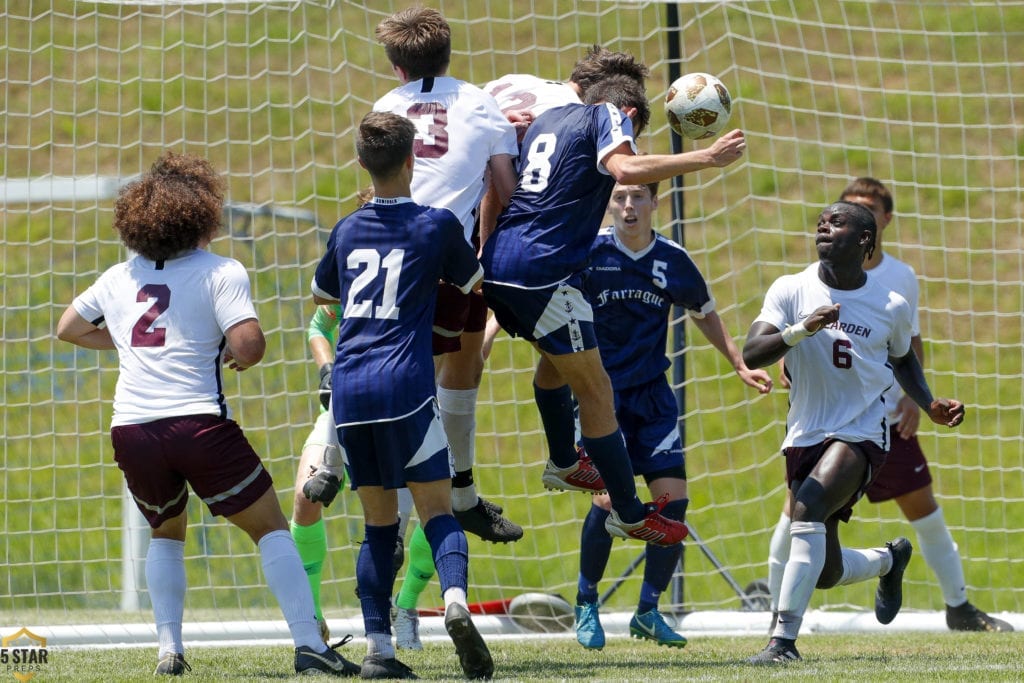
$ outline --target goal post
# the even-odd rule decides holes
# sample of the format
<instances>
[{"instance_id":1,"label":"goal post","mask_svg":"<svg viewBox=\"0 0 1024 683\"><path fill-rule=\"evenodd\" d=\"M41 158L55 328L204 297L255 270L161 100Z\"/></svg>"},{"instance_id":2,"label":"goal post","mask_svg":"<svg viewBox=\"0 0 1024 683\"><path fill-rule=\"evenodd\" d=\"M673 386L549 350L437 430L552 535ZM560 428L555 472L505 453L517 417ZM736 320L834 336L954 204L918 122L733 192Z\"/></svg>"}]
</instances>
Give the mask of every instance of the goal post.
<instances>
[{"instance_id":1,"label":"goal post","mask_svg":"<svg viewBox=\"0 0 1024 683\"><path fill-rule=\"evenodd\" d=\"M117 184L144 172L164 149L201 153L225 174L229 203L225 228L210 249L246 264L268 345L260 367L224 380L235 417L267 464L286 515L290 515L297 457L318 410L317 379L304 334L313 308L308 286L331 225L351 210L369 178L355 160L354 128L373 102L397 84L373 30L382 17L409 4L398 0L178 3L29 0L0 7L0 214L3 333L0 380L3 399L0 546L8 572L0 585L0 625L149 624L143 588L145 528L133 523L108 437L116 358L56 341L52 330L70 300L124 254L111 225ZM740 346L772 280L815 260L811 232L816 215L855 175L875 175L895 193L895 219L883 235L886 250L913 266L919 275L926 375L936 394L957 397L968 405L967 421L956 431L921 426L936 493L961 554L971 600L987 611L1024 613L1024 580L1018 556L1024 522L1020 388L1024 264L1021 260L1024 91L1019 80L1024 1L914 0L886 3L852 0L688 2L432 0L453 25L452 75L478 85L513 71L564 80L592 43L630 52L649 65L652 122L637 144L649 154L696 149L710 143L672 139L660 104L673 75L699 70L719 76L734 95L733 124L745 131L749 148L741 162L662 184L656 218L664 235L680 238L707 278L726 326ZM683 590L666 602L690 613L742 609L736 589L765 577L768 541L782 506L784 467L779 452L788 397L779 387L763 398L742 385L727 362L688 324L672 349L686 445L691 519L706 553L689 541ZM504 600L529 591L575 596L580 526L591 502L586 495L546 492L539 482L547 452L530 385L536 359L528 345L501 335L485 368L478 413L476 486L527 531L517 544L491 545L470 537L470 602ZM187 621L262 622L279 618L250 539L213 516L192 496L189 506ZM355 616L355 556L363 530L356 496L345 491L326 512L330 554L324 570L323 602L328 620ZM841 537L850 546L874 546L912 531L894 504L860 503ZM918 556L906 573L905 606L910 612L942 609L936 578ZM811 607L827 611L869 610L874 586L860 585L815 593ZM601 592L629 569L641 546L616 542ZM633 610L643 571L636 569L609 598L607 610ZM422 607L439 604L438 590L427 590Z\"/></svg>"}]
</instances>

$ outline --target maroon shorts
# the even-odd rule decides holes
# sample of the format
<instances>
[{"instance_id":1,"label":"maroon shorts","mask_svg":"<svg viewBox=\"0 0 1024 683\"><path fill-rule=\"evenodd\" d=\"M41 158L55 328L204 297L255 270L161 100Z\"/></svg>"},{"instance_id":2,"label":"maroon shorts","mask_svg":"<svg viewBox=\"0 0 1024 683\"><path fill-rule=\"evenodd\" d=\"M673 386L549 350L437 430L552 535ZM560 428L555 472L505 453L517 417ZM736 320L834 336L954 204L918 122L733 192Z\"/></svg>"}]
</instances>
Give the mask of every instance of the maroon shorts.
<instances>
[{"instance_id":1,"label":"maroon shorts","mask_svg":"<svg viewBox=\"0 0 1024 683\"><path fill-rule=\"evenodd\" d=\"M884 502L930 485L932 480L926 459L916 436L906 439L899 436L897 424L890 427L890 449L884 465L880 470L865 493L868 500L873 503Z\"/></svg>"},{"instance_id":2,"label":"maroon shorts","mask_svg":"<svg viewBox=\"0 0 1024 683\"><path fill-rule=\"evenodd\" d=\"M787 485L794 481L801 481L806 479L829 447L838 440L827 439L823 442L812 446L787 448L782 451L786 458ZM853 505L857 502L885 463L887 453L871 440L848 444L868 459L868 467L864 481L846 504L834 514L841 520L847 523L852 515Z\"/></svg>"},{"instance_id":3,"label":"maroon shorts","mask_svg":"<svg viewBox=\"0 0 1024 683\"><path fill-rule=\"evenodd\" d=\"M461 350L460 336L464 332L481 332L485 329L487 316L487 307L482 295L476 292L465 294L454 286L447 283L441 283L438 288L433 326L432 347L434 355L456 352Z\"/></svg>"},{"instance_id":4,"label":"maroon shorts","mask_svg":"<svg viewBox=\"0 0 1024 683\"><path fill-rule=\"evenodd\" d=\"M258 500L272 485L272 479L236 422L211 415L195 415L167 418L141 424L112 427L111 434L115 460L122 471L138 507L153 529L184 511L188 497L187 482L214 515L230 516L243 511Z\"/></svg>"}]
</instances>

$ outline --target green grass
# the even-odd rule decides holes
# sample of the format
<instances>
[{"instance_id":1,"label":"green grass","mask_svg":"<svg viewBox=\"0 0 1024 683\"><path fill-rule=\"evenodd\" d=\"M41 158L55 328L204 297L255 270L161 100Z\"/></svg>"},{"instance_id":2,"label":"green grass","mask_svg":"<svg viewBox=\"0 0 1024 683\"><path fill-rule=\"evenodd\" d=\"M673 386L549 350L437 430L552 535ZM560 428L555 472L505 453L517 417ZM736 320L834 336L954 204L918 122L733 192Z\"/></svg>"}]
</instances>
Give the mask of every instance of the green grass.
<instances>
[{"instance_id":1,"label":"green grass","mask_svg":"<svg viewBox=\"0 0 1024 683\"><path fill-rule=\"evenodd\" d=\"M922 436L944 512L962 552L972 599L987 610L1024 610L1024 582L1018 560L1024 526L1021 379L1024 298L1019 184L1024 147L1017 118L1024 104L1010 73L1024 16L1022 4L822 2L763 2L680 5L683 70L721 74L737 101L734 120L748 135L749 150L742 164L685 177L685 244L710 282L726 325L740 342L773 279L813 259L809 229L817 212L854 175L870 173L892 184L898 217L884 238L889 248L921 274L921 321L932 388L967 402L968 420L955 434L926 428ZM30 10L7 11L0 46L4 98L1 176L90 173L127 176L145 169L163 148L202 152L226 173L232 201L280 204L312 211L325 228L354 206L353 195L368 179L355 162L351 127L395 81L371 32L388 3L325 3L153 7L33 0ZM110 201L5 208L0 230L3 325L0 364L2 492L0 613L10 625L57 612L56 621L76 621L79 609L118 609L122 481L106 436L117 364L111 355L73 349L52 339L53 326L68 301L123 255L111 228ZM781 503L782 462L775 453L784 431L786 393L758 398L741 386L717 353L687 327L685 424L691 499L688 519L741 586L764 576L767 540ZM479 414L477 482L528 530L516 545L495 547L471 539L471 601L533 590L574 592L579 525L590 501L583 495L543 493L538 482L546 451L530 390L532 351L501 338L485 373ZM269 349L264 367L227 379L227 400L273 475L285 513L290 512L295 460L316 411L316 375L305 346L305 324L313 309L306 290L326 232L287 220L261 221L242 235L237 224L212 247L248 266ZM658 99L668 84L663 4L534 2L528 15L520 3L490 1L488 21L474 3L437 2L455 26L452 73L478 84L513 70L563 79L590 42L632 51L651 65L652 125L639 146L649 152L668 152L669 137ZM252 546L241 533L211 519L193 500L188 543L189 607L217 613L271 607ZM331 552L323 598L329 609L353 609L354 556L361 533L359 504L345 495L328 512ZM740 600L695 545L689 543L684 602L691 609L739 607ZM852 546L872 546L910 531L893 505L860 505L842 540ZM907 575L907 605L916 609L939 609L942 598L924 562L913 561ZM816 595L812 606L870 605L871 588L859 586ZM618 542L606 576L619 575L640 549ZM630 605L640 581L635 573L613 598L613 608ZM670 234L670 198L664 182L659 219Z\"/></svg>"},{"instance_id":2,"label":"green grass","mask_svg":"<svg viewBox=\"0 0 1024 683\"><path fill-rule=\"evenodd\" d=\"M495 661L495 680L588 680L635 681L688 680L743 681L758 680L819 681L884 680L888 682L947 681L1019 681L1024 672L1019 653L1024 644L1022 634L989 635L985 634L916 633L874 635L807 635L798 641L804 661L779 667L753 668L743 661L763 647L766 639L757 637L693 638L682 651L625 638L611 638L601 652L585 651L571 638L517 641L496 639L489 644ZM229 680L276 681L292 677L291 648L257 646L244 648L196 648L186 655L192 669L187 680L225 681ZM46 679L85 681L135 681L149 675L156 662L155 649L67 651L57 649L50 652L50 665L40 677ZM447 642L427 643L423 652L402 653L400 658L425 680L463 680L452 647ZM362 648L350 646L340 651L349 659L361 661Z\"/></svg>"}]
</instances>

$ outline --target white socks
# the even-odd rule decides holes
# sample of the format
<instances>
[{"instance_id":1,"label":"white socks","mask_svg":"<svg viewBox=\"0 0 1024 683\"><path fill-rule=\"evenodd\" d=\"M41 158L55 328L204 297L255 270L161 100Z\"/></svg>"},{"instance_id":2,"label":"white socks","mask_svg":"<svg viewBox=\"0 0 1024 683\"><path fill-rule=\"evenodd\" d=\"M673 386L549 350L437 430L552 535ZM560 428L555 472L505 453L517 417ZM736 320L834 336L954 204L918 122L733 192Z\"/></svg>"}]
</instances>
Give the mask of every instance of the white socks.
<instances>
[{"instance_id":1,"label":"white socks","mask_svg":"<svg viewBox=\"0 0 1024 683\"><path fill-rule=\"evenodd\" d=\"M796 640L805 613L825 562L825 524L818 522L791 522L790 527L791 542L790 557L786 565L779 594L778 605L779 619L772 636Z\"/></svg>"},{"instance_id":2,"label":"white socks","mask_svg":"<svg viewBox=\"0 0 1024 683\"><path fill-rule=\"evenodd\" d=\"M184 563L184 542L170 539L152 538L149 544L146 557L145 572L147 584L155 619L159 645L158 658L170 653L184 654L182 639L182 623L186 585L186 577Z\"/></svg>"},{"instance_id":3,"label":"white socks","mask_svg":"<svg viewBox=\"0 0 1024 683\"><path fill-rule=\"evenodd\" d=\"M292 536L287 530L277 530L264 535L258 542L262 565L268 586L278 602L287 623L296 647L307 646L318 652L323 652L326 647L321 637L315 618L315 610L310 587Z\"/></svg>"},{"instance_id":4,"label":"white socks","mask_svg":"<svg viewBox=\"0 0 1024 683\"><path fill-rule=\"evenodd\" d=\"M934 513L910 523L916 532L920 551L927 564L936 575L941 587L945 604L955 607L963 604L967 601L965 579L960 555L945 522L942 509L938 508Z\"/></svg>"},{"instance_id":5,"label":"white socks","mask_svg":"<svg viewBox=\"0 0 1024 683\"><path fill-rule=\"evenodd\" d=\"M453 586L447 589L443 595L444 603L446 611L451 604L456 603L467 607L467 596L464 589Z\"/></svg>"},{"instance_id":6,"label":"white socks","mask_svg":"<svg viewBox=\"0 0 1024 683\"><path fill-rule=\"evenodd\" d=\"M472 470L475 460L475 442L477 389L456 390L437 386L437 398L442 422L453 458L455 472L461 472ZM453 508L458 511L468 510L476 505L478 497L474 484L466 487L453 488L452 495Z\"/></svg>"},{"instance_id":7,"label":"white socks","mask_svg":"<svg viewBox=\"0 0 1024 683\"><path fill-rule=\"evenodd\" d=\"M887 547L869 549L842 549L843 574L835 585L846 585L863 581L881 576L888 572L892 566L892 556Z\"/></svg>"},{"instance_id":8,"label":"white socks","mask_svg":"<svg viewBox=\"0 0 1024 683\"><path fill-rule=\"evenodd\" d=\"M768 569L768 581L770 596L770 610L776 613L778 606L778 597L780 592L784 570L789 558L791 542L790 531L791 518L783 511L772 535L769 548Z\"/></svg>"}]
</instances>

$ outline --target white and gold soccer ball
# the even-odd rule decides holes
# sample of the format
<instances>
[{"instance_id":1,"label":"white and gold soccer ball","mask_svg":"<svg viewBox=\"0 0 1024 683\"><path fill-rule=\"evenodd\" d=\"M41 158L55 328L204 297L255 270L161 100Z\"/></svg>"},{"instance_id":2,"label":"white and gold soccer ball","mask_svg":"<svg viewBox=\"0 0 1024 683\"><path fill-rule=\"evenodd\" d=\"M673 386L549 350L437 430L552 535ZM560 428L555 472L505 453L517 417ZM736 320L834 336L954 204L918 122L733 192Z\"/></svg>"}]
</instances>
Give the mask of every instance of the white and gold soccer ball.
<instances>
[{"instance_id":1,"label":"white and gold soccer ball","mask_svg":"<svg viewBox=\"0 0 1024 683\"><path fill-rule=\"evenodd\" d=\"M697 140L714 136L726 126L731 115L732 99L727 87L716 77L707 73L695 72L682 76L673 82L666 95L664 106L669 125L677 133L687 138Z\"/></svg>"}]
</instances>

